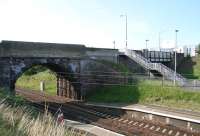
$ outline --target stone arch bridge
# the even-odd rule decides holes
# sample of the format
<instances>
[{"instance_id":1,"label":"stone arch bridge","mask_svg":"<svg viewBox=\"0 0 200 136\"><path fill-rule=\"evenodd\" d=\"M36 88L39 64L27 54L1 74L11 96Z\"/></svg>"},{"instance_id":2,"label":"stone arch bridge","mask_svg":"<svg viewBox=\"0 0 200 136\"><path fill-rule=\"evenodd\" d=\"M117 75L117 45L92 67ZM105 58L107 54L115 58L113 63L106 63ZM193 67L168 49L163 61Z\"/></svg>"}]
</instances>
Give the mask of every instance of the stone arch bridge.
<instances>
[{"instance_id":1,"label":"stone arch bridge","mask_svg":"<svg viewBox=\"0 0 200 136\"><path fill-rule=\"evenodd\" d=\"M109 68L108 68L95 61L100 59L107 60L114 62L117 62L118 58L118 50L108 49L88 48L83 45L73 44L67 44L47 43L31 42L9 41L2 41L0 44L0 87L4 87L14 91L15 87L15 83L18 78L28 69L35 65L42 65L54 71L57 75L57 94L63 96L75 99L81 99L86 94L87 86L83 85L85 78L76 75L79 75L88 71L93 71L104 70L109 71ZM65 73L72 73L69 75L65 75Z\"/></svg>"}]
</instances>

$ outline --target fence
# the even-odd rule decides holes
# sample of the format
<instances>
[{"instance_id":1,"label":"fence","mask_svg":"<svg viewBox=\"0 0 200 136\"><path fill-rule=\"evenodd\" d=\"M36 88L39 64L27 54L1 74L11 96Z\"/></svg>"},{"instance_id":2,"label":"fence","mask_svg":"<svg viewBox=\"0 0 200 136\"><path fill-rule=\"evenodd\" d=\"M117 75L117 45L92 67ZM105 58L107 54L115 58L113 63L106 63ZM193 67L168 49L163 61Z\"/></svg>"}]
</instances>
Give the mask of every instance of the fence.
<instances>
[{"instance_id":1,"label":"fence","mask_svg":"<svg viewBox=\"0 0 200 136\"><path fill-rule=\"evenodd\" d=\"M171 69L164 65L160 63L155 63L151 62L147 59L136 52L132 50L128 50L128 48L124 53L130 58L145 68L151 70L155 70L159 72L166 78L170 80L172 80L177 81L180 86L184 86L186 79L181 75L177 73Z\"/></svg>"},{"instance_id":2,"label":"fence","mask_svg":"<svg viewBox=\"0 0 200 136\"><path fill-rule=\"evenodd\" d=\"M67 82L71 81L70 82L70 84L87 85L92 85L111 86L138 86L139 83L144 82L145 82L152 86L156 86L171 87L177 86L186 88L190 90L200 90L200 80L196 79L187 79L185 82L184 86L180 86L178 83L174 85L174 84L173 80L168 79L163 76L160 76L160 74L156 75L156 73L153 75L151 75L143 73L137 73L117 72L111 72L93 71L86 71L83 73L67 73L57 72L57 74L62 74L62 78L66 79ZM44 81L45 85L53 82L50 80L46 81ZM38 87L40 84L39 83L38 81Z\"/></svg>"}]
</instances>

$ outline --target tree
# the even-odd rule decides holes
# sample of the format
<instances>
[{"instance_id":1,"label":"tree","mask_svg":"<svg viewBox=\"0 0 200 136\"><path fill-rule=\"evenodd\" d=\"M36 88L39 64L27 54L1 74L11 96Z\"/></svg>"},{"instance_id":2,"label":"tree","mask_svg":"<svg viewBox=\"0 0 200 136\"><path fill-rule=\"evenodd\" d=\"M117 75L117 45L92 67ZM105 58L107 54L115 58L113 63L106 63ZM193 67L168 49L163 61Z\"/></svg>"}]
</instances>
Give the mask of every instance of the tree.
<instances>
[{"instance_id":1,"label":"tree","mask_svg":"<svg viewBox=\"0 0 200 136\"><path fill-rule=\"evenodd\" d=\"M199 43L196 48L196 53L200 54L200 43Z\"/></svg>"}]
</instances>

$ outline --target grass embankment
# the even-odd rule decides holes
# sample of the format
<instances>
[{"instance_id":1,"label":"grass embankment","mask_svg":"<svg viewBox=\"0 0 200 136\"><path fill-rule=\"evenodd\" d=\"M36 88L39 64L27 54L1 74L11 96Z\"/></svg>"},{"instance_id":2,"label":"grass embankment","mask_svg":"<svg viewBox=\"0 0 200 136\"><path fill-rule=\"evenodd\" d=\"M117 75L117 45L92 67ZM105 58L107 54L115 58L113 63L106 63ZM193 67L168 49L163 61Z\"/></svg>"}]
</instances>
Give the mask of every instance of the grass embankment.
<instances>
[{"instance_id":1,"label":"grass embankment","mask_svg":"<svg viewBox=\"0 0 200 136\"><path fill-rule=\"evenodd\" d=\"M177 108L182 108L187 109L196 110L200 111L200 92L190 92L178 87L162 87L162 83L159 81L145 80L147 81L137 81L136 86L105 86L97 88L93 91L91 92L95 92L87 96L87 101L95 102L124 103L132 103L149 104L153 104ZM50 71L46 69L42 70L44 71L40 71L31 75L26 73L21 76L17 82L16 85L24 88L36 90L39 90L39 87L40 81L46 80L47 84L46 85L46 91L51 93L49 94L56 94L56 78L55 74ZM121 73L123 74L129 74L130 72L125 66L121 65L119 65L105 61L101 61L102 63L111 67L117 71L123 72ZM167 83L165 82L165 84L169 84ZM200 65L199 68L200 70Z\"/></svg>"},{"instance_id":2,"label":"grass embankment","mask_svg":"<svg viewBox=\"0 0 200 136\"><path fill-rule=\"evenodd\" d=\"M16 83L16 87L25 88L23 89L39 91L40 89L40 82L43 81L44 81L45 85L45 92L51 95L56 95L57 85L56 80L56 73L50 70L45 67L38 65L36 66L34 66L22 74L20 78L18 79ZM99 62L109 66L110 67L117 71L122 72L121 74L125 75L131 72L124 66L119 64L117 64L110 62L101 60Z\"/></svg>"},{"instance_id":3,"label":"grass embankment","mask_svg":"<svg viewBox=\"0 0 200 136\"><path fill-rule=\"evenodd\" d=\"M108 66L109 67L110 67L116 71L117 72L121 72L122 75L126 75L131 73L129 69L125 66L121 64L116 64L116 63L103 60L98 60L99 62L103 64Z\"/></svg>"},{"instance_id":4,"label":"grass embankment","mask_svg":"<svg viewBox=\"0 0 200 136\"><path fill-rule=\"evenodd\" d=\"M194 56L196 57L191 57L193 58L189 57L185 58L183 61L177 68L178 73L182 74L185 77L191 79L200 79L200 56Z\"/></svg>"},{"instance_id":5,"label":"grass embankment","mask_svg":"<svg viewBox=\"0 0 200 136\"><path fill-rule=\"evenodd\" d=\"M29 71L26 72L22 74L22 76L17 80L16 85L18 87L20 87L26 89L39 91L40 89L40 82L43 81L44 81L45 85L45 92L51 95L56 95L56 85L57 87L56 81L56 77L55 73L54 73L51 71L47 69L42 69L44 70L33 73L29 74ZM38 70L37 68L36 71Z\"/></svg>"},{"instance_id":6,"label":"grass embankment","mask_svg":"<svg viewBox=\"0 0 200 136\"><path fill-rule=\"evenodd\" d=\"M41 113L39 114L35 108L34 110L34 107L29 106L27 102L22 98L18 96L17 97L13 96L10 95L6 93L1 89L0 90L0 136L75 136L77 135L76 131L72 130L70 130L64 125L58 124L53 116L47 112L43 114Z\"/></svg>"},{"instance_id":7,"label":"grass embankment","mask_svg":"<svg viewBox=\"0 0 200 136\"><path fill-rule=\"evenodd\" d=\"M190 92L178 87L163 87L158 84L157 85L158 81L154 84L155 81L150 81L152 82L146 81L141 81L143 82L138 82L137 86L106 86L98 88L96 91L87 97L87 101L91 102L95 102L116 103L129 103L150 104L155 105L166 106L174 108L188 109L198 111L200 111L200 92Z\"/></svg>"}]
</instances>

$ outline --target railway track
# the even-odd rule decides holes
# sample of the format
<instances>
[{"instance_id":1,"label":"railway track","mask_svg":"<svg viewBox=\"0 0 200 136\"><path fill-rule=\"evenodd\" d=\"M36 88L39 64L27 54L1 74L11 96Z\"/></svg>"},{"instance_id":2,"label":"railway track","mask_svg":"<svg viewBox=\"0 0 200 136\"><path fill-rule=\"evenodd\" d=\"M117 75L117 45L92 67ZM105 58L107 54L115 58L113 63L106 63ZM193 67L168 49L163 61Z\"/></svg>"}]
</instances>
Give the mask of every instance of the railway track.
<instances>
[{"instance_id":1,"label":"railway track","mask_svg":"<svg viewBox=\"0 0 200 136\"><path fill-rule=\"evenodd\" d=\"M129 136L134 136L132 135L139 136L199 136L200 134L195 133L187 131L188 130L182 130L182 129L166 125L158 124L153 123L148 121L142 121L138 119L132 118L131 119L126 116L125 113L117 113L112 111L108 111L103 108L94 107L90 106L83 105L82 103L75 102L61 103L63 104L48 102L46 103L48 106L48 110L54 114L60 107L65 116L65 118L74 120L86 123L88 123L101 127ZM44 103L33 103L33 105L39 109L44 109L45 106Z\"/></svg>"},{"instance_id":2,"label":"railway track","mask_svg":"<svg viewBox=\"0 0 200 136\"><path fill-rule=\"evenodd\" d=\"M192 133L175 127L152 123L148 121L143 121L136 119L131 119L126 116L123 116L122 114L124 113L119 113L122 115L117 114L112 112L113 111L108 112L108 111L105 112L103 108L99 109L97 108L93 108L93 113L96 114L96 115L106 119L112 120L112 123L120 125L124 124L127 128L125 128L125 129L139 130L142 132L146 132L149 135L169 135L174 136L172 135L179 136L200 135L198 134ZM88 110L91 110L92 107L88 107L87 111ZM86 109L85 105L83 108ZM119 127L121 126L116 126ZM81 106L80 104L79 106Z\"/></svg>"}]
</instances>

